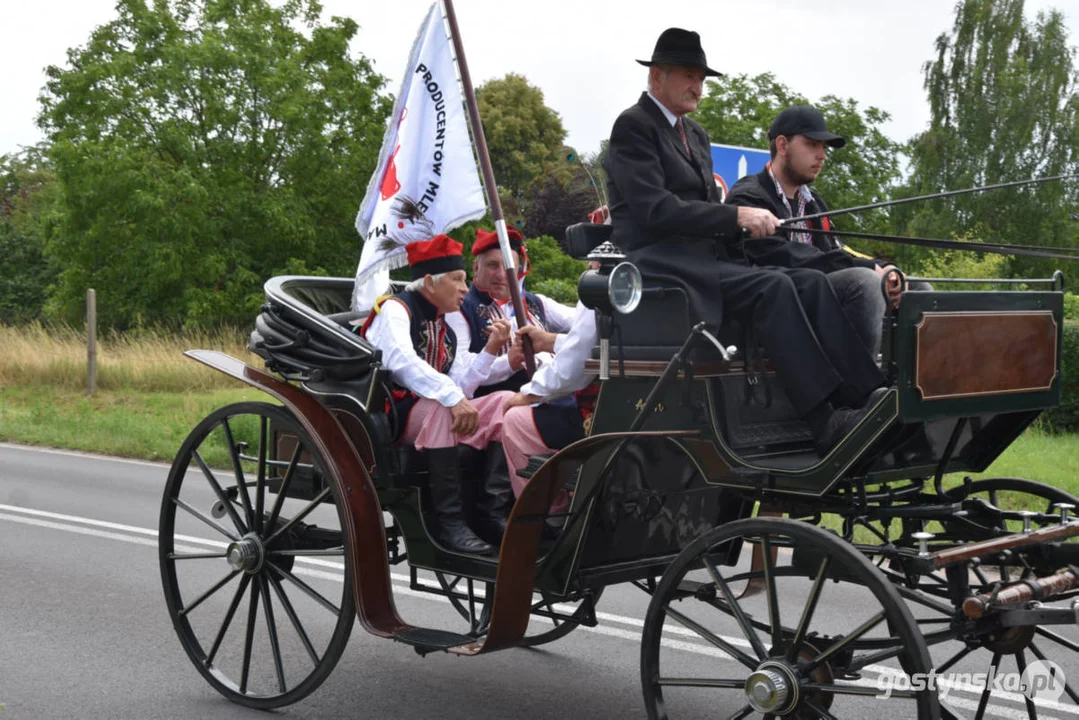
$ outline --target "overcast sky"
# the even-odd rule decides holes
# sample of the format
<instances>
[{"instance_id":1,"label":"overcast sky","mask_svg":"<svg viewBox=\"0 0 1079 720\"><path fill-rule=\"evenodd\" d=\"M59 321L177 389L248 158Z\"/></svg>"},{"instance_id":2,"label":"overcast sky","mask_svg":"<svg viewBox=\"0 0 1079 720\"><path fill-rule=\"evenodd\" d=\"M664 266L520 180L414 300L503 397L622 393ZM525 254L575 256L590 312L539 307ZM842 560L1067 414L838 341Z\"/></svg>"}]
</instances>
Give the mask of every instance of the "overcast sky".
<instances>
[{"instance_id":1,"label":"overcast sky","mask_svg":"<svg viewBox=\"0 0 1079 720\"><path fill-rule=\"evenodd\" d=\"M929 117L921 77L921 65L932 57L934 37L952 27L953 0L909 0L903 3L866 0L692 0L677 3L593 0L457 0L457 13L474 84L515 71L543 90L547 104L561 114L571 144L580 152L595 152L619 112L634 101L644 86L646 70L632 61L650 56L657 34L672 25L699 31L711 66L731 74L773 72L781 82L814 100L828 94L855 98L863 106L878 106L893 116L885 131L896 140L905 140L925 127ZM93 28L115 18L114 0L0 0L0 155L42 139L34 123L46 65L66 63L65 49L85 44ZM349 15L361 26L352 48L374 61L375 69L389 79L387 89L396 94L411 45L430 0L397 0L393 3L364 0L323 0L325 15ZM1026 0L1027 18L1048 7L1064 11L1073 45L1079 44L1079 0Z\"/></svg>"}]
</instances>

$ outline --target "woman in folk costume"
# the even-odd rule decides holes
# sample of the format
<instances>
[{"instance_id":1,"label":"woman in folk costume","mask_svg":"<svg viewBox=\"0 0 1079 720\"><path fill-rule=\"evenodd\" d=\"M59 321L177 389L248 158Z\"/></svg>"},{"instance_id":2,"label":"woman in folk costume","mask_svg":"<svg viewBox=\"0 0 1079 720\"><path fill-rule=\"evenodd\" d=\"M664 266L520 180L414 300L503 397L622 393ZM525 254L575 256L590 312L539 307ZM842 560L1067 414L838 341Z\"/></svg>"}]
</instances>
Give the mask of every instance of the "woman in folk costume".
<instances>
[{"instance_id":1,"label":"woman in folk costume","mask_svg":"<svg viewBox=\"0 0 1079 720\"><path fill-rule=\"evenodd\" d=\"M496 320L508 318L516 325L532 325L541 329L557 333L567 333L575 315L575 308L563 305L546 296L522 290L521 297L527 320L523 323L516 322L497 234L477 227L475 241L472 247L473 263L473 282L459 312L447 315L447 321L454 330L460 343L473 352L479 352L487 340L485 329ZM514 350L509 342L497 352L498 356L487 379L475 393L481 395L503 390L517 391L528 379L526 372L521 369L523 354ZM511 249L515 255L519 282L529 273L527 251L521 234L516 229L508 228L507 233ZM537 365L549 362L550 354L537 356Z\"/></svg>"},{"instance_id":2,"label":"woman in folk costume","mask_svg":"<svg viewBox=\"0 0 1079 720\"><path fill-rule=\"evenodd\" d=\"M430 240L408 243L406 249L412 280L403 292L380 300L359 332L382 352L383 366L389 371L395 386L392 399L403 429L395 442L428 452L430 492L434 513L434 538L446 548L468 553L493 554L497 550L477 533L499 543L514 499L503 461L490 464L477 504L473 530L465 522L459 488L458 444L465 444L482 451L502 438L503 403L511 393L496 393L470 402L469 398L486 378L496 353L510 338L510 325L505 319L491 324L484 347L478 354L458 345L454 331L445 323L445 313L457 311L468 291L461 244L442 234ZM487 454L501 456L500 445Z\"/></svg>"}]
</instances>

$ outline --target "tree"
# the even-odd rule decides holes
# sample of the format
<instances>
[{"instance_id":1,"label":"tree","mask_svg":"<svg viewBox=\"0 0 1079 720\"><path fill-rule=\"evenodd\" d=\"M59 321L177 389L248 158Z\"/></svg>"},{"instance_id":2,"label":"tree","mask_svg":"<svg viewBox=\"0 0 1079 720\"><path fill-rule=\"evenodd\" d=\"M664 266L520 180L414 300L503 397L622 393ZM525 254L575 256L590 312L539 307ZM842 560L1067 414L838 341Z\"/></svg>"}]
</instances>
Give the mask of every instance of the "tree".
<instances>
[{"instance_id":1,"label":"tree","mask_svg":"<svg viewBox=\"0 0 1079 720\"><path fill-rule=\"evenodd\" d=\"M249 323L261 300L264 279L287 268L352 274L359 251L352 218L375 164L390 101L380 94L384 81L363 57L351 58L348 47L358 28L353 21L336 17L322 25L318 0L153 0L119 0L117 19L96 29L85 46L68 51L68 67L49 67L39 123L52 140L51 156L63 189L66 218L49 250L65 262L53 300L58 312L69 320L80 315L84 288L97 288L102 322L118 328L145 321L189 324Z\"/></svg>"},{"instance_id":2,"label":"tree","mask_svg":"<svg viewBox=\"0 0 1079 720\"><path fill-rule=\"evenodd\" d=\"M587 220L587 214L605 203L602 186L605 176L601 168L595 168L595 158L578 158L571 148L564 148L564 159L545 165L543 170L530 184L525 195L524 229L531 236L547 235L562 243L567 226Z\"/></svg>"},{"instance_id":3,"label":"tree","mask_svg":"<svg viewBox=\"0 0 1079 720\"><path fill-rule=\"evenodd\" d=\"M911 177L903 193L910 195L1079 171L1079 100L1076 93L1075 51L1069 44L1063 16L1058 12L1039 13L1035 22L1025 20L1022 0L964 0L957 4L952 32L940 34L936 42L936 58L924 65L925 85L931 109L930 127L911 141ZM1015 190L989 192L897 208L894 215L897 228L909 233L942 237L965 236L986 241L1063 246L1076 245L1076 228L1068 214L1079 197L1074 186L1056 183ZM1008 264L1009 274L1049 274L1053 262L1013 257ZM1075 269L1065 268L1075 278Z\"/></svg>"},{"instance_id":4,"label":"tree","mask_svg":"<svg viewBox=\"0 0 1079 720\"><path fill-rule=\"evenodd\" d=\"M477 89L476 98L496 180L498 186L520 201L532 180L542 173L546 164L562 159L563 147L566 134L559 114L545 105L542 91L528 83L526 77L510 73L503 78L488 81Z\"/></svg>"},{"instance_id":5,"label":"tree","mask_svg":"<svg viewBox=\"0 0 1079 720\"><path fill-rule=\"evenodd\" d=\"M829 159L813 187L834 208L849 207L887 199L900 175L901 145L885 136L879 127L891 117L884 111L871 106L862 111L855 100L828 95L813 104L825 117L830 130L845 137L848 142L844 148L829 151ZM709 132L712 142L768 149L767 131L777 114L788 106L810 103L805 97L777 81L771 73L752 76L740 75L724 79L723 83L708 82L708 91L693 117ZM886 220L882 215L866 214L846 217L839 224L847 229L884 230Z\"/></svg>"},{"instance_id":6,"label":"tree","mask_svg":"<svg viewBox=\"0 0 1079 720\"><path fill-rule=\"evenodd\" d=\"M0 323L12 325L42 318L48 289L57 276L57 266L46 253L47 238L57 222L59 186L54 173L39 148L32 148L16 155L0 157L0 256L8 270L0 275Z\"/></svg>"}]
</instances>

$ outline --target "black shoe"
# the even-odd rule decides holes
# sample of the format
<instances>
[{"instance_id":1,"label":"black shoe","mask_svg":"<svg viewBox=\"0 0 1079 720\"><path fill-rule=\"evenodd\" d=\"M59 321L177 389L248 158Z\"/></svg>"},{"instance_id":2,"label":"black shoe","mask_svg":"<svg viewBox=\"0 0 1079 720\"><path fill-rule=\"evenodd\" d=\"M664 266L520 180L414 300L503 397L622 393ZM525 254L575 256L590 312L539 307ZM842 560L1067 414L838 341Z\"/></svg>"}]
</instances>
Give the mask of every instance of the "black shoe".
<instances>
[{"instance_id":1,"label":"black shoe","mask_svg":"<svg viewBox=\"0 0 1079 720\"><path fill-rule=\"evenodd\" d=\"M496 554L495 548L478 537L467 525L464 518L459 488L460 472L458 453L456 448L427 449L429 469L428 473L430 495L432 503L434 530L433 534L438 543L448 549L469 554L492 555Z\"/></svg>"},{"instance_id":2,"label":"black shoe","mask_svg":"<svg viewBox=\"0 0 1079 720\"><path fill-rule=\"evenodd\" d=\"M872 391L866 398L861 407L866 408L872 408L887 394L890 389L888 386L882 386Z\"/></svg>"},{"instance_id":3,"label":"black shoe","mask_svg":"<svg viewBox=\"0 0 1079 720\"><path fill-rule=\"evenodd\" d=\"M479 536L496 547L500 546L506 527L509 515L515 501L502 443L490 443L485 450L487 454L482 488L478 488L476 504L472 526Z\"/></svg>"},{"instance_id":4,"label":"black shoe","mask_svg":"<svg viewBox=\"0 0 1079 720\"><path fill-rule=\"evenodd\" d=\"M826 422L823 430L818 438L816 444L819 455L824 458L835 446L854 430L857 425L868 415L873 405L867 403L864 407L857 409L842 408L835 410Z\"/></svg>"}]
</instances>

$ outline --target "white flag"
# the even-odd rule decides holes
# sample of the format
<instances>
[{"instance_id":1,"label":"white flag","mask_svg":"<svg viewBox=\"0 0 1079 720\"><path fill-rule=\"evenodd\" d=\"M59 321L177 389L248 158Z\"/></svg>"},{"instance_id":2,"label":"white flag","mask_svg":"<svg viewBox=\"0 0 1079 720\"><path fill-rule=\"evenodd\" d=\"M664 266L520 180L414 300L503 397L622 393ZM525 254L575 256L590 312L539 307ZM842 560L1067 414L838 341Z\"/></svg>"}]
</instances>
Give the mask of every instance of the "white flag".
<instances>
[{"instance_id":1,"label":"white flag","mask_svg":"<svg viewBox=\"0 0 1079 720\"><path fill-rule=\"evenodd\" d=\"M439 6L433 3L412 49L408 67L385 134L379 160L356 219L356 226L364 241L353 296L353 309L368 310L389 284L389 270L407 265L405 243L427 239L486 214L486 205L473 152L454 62Z\"/></svg>"}]
</instances>

